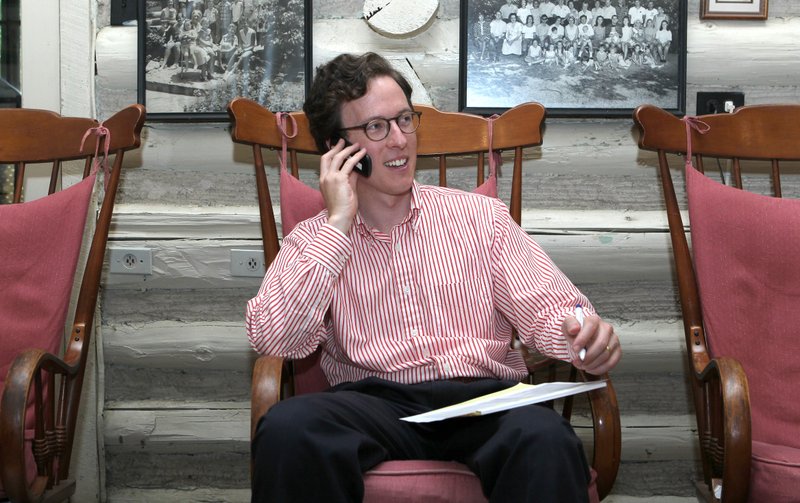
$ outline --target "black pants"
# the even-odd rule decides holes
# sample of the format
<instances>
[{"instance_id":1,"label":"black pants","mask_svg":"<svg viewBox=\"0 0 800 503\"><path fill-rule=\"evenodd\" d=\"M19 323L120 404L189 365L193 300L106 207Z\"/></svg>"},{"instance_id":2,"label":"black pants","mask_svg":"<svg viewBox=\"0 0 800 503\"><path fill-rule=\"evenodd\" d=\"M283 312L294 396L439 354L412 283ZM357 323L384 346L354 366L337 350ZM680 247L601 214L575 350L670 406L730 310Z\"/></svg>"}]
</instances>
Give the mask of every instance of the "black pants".
<instances>
[{"instance_id":1,"label":"black pants","mask_svg":"<svg viewBox=\"0 0 800 503\"><path fill-rule=\"evenodd\" d=\"M413 424L398 419L503 389L515 383L488 379L467 383L455 381L437 381L411 385L398 384L375 378L369 378L358 382L342 384L327 392L303 395L279 402L260 421L252 447L254 463L253 502L361 502L364 491L362 474L382 461L406 459L454 460L464 463L480 478L483 491L492 502L583 502L588 500L587 489L589 471L581 443L566 420L551 409L534 405L485 416L452 419L433 423Z\"/></svg>"}]
</instances>

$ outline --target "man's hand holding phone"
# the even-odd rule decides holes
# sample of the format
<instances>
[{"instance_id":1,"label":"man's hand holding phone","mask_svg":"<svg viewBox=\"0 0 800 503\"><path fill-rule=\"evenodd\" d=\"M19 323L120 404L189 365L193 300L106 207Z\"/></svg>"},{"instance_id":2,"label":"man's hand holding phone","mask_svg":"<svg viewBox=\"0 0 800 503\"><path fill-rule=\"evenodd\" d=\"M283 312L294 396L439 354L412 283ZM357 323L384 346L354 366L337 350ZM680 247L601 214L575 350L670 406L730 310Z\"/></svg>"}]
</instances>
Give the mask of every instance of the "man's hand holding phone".
<instances>
[{"instance_id":1,"label":"man's hand holding phone","mask_svg":"<svg viewBox=\"0 0 800 503\"><path fill-rule=\"evenodd\" d=\"M349 231L358 208L358 203L355 189L358 177L350 176L359 162L363 164L363 160L366 156L366 150L357 145L347 144L346 140L339 138L333 138L337 141L329 143L330 150L320 157L320 189L325 200L328 213L328 222L347 235Z\"/></svg>"},{"instance_id":2,"label":"man's hand holding phone","mask_svg":"<svg viewBox=\"0 0 800 503\"><path fill-rule=\"evenodd\" d=\"M369 155L365 153L363 157L355 164L353 171L365 177L369 177L371 173L372 169L372 164L371 159ZM345 147L349 147L353 144L346 139L336 135L331 138L329 143L331 148L338 143L340 139L344 141Z\"/></svg>"}]
</instances>

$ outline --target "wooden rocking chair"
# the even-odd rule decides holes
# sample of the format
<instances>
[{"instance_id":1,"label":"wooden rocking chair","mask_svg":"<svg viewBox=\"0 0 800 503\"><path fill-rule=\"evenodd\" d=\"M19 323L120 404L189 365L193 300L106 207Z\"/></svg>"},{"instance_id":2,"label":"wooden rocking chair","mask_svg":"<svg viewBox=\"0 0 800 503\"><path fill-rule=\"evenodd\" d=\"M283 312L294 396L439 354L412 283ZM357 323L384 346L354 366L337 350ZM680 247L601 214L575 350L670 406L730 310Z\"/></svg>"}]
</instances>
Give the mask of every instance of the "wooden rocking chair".
<instances>
[{"instance_id":1,"label":"wooden rocking chair","mask_svg":"<svg viewBox=\"0 0 800 503\"><path fill-rule=\"evenodd\" d=\"M75 479L70 477L70 461L109 228L125 152L138 148L146 110L140 105L131 105L100 124L93 119L64 117L48 111L27 109L0 109L0 163L14 164L16 172L14 204L0 205L0 327L0 472L0 501L5 497L16 503L65 501L75 492ZM51 170L49 196L22 203L25 175L35 163L49 165ZM83 181L63 190L57 190L63 161L83 160ZM99 212L95 215L90 204L95 185L95 172L104 171L98 157L114 156L113 167L102 177L105 188ZM79 291L72 318L67 318L74 278L78 278L82 269L82 280L76 281ZM84 261L80 259L83 241L88 248ZM65 343L65 323L69 323L68 337Z\"/></svg>"},{"instance_id":2,"label":"wooden rocking chair","mask_svg":"<svg viewBox=\"0 0 800 503\"><path fill-rule=\"evenodd\" d=\"M541 128L546 111L538 102L519 105L493 120L470 114L442 112L430 106L415 105L415 110L422 112L421 124L417 132L418 158L433 158L438 172L439 185L445 186L471 166L476 172L476 192L495 195L496 172L486 177L485 162L490 150L513 152L510 210L512 217L519 223L521 219L523 149L541 144ZM398 501L425 501L425 497L436 497L448 501L485 502L477 477L463 465L451 462L429 461L391 461L380 464L365 474L365 501L388 503ZM238 98L229 103L228 110L234 125L232 133L233 141L252 146L264 249L267 267L274 260L279 248L279 235L267 181L263 150L281 151L284 138L274 114L251 100ZM317 353L302 360L287 362L279 358L262 355L256 362L252 381L251 424L253 434L259 418L278 400L292 395L322 390L329 386L319 366ZM610 380L608 386L588 393L594 436L592 464L593 479L590 489L590 500L597 501L609 493L615 481L620 459L621 429L615 392ZM288 131L287 145L290 174L298 177L298 154L319 155L303 112L293 112L287 121L297 125ZM557 368L570 367L572 379L578 378L576 369L565 363L531 354L526 357L532 380L543 373L543 380L554 380ZM387 479L396 487L398 478L404 478L402 499L386 498ZM562 414L569 419L572 409L572 401L566 400ZM281 172L281 183L299 184ZM457 493L442 494L442 488L459 488ZM596 379L581 373L580 379Z\"/></svg>"}]
</instances>

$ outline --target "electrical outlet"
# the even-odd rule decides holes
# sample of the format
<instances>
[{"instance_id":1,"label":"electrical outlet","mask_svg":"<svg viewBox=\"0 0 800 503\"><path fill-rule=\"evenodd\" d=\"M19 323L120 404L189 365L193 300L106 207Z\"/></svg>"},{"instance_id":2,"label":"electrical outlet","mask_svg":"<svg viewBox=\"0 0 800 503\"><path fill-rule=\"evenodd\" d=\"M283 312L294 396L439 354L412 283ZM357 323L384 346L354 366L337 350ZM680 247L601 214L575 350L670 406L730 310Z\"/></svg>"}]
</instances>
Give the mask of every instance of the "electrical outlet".
<instances>
[{"instance_id":1,"label":"electrical outlet","mask_svg":"<svg viewBox=\"0 0 800 503\"><path fill-rule=\"evenodd\" d=\"M744 106L744 93L740 92L697 92L697 115L701 115L721 113L726 113L731 111L736 107Z\"/></svg>"},{"instance_id":2,"label":"electrical outlet","mask_svg":"<svg viewBox=\"0 0 800 503\"><path fill-rule=\"evenodd\" d=\"M230 270L232 276L253 277L263 277L265 273L264 253L262 249L244 250L246 249L232 249L230 252Z\"/></svg>"},{"instance_id":3,"label":"electrical outlet","mask_svg":"<svg viewBox=\"0 0 800 503\"><path fill-rule=\"evenodd\" d=\"M131 274L140 274L147 275L152 274L152 250L144 248L109 248L108 252L110 268L110 273Z\"/></svg>"}]
</instances>

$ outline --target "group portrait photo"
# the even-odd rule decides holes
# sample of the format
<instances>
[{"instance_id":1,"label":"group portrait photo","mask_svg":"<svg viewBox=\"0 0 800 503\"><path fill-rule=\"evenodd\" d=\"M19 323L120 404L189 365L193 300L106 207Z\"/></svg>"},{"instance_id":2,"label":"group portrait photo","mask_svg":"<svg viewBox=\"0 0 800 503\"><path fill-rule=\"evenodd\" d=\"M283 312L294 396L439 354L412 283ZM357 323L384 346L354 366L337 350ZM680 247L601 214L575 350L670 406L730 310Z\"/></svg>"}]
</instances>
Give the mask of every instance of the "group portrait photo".
<instances>
[{"instance_id":1,"label":"group portrait photo","mask_svg":"<svg viewBox=\"0 0 800 503\"><path fill-rule=\"evenodd\" d=\"M147 105L149 114L192 114L194 120L203 115L224 115L227 102L235 96L246 96L273 110L292 110L300 107L305 99L306 49L306 0L141 0L139 25L140 34L139 83L140 102Z\"/></svg>"},{"instance_id":2,"label":"group portrait photo","mask_svg":"<svg viewBox=\"0 0 800 503\"><path fill-rule=\"evenodd\" d=\"M546 106L550 114L566 116L597 115L629 115L632 109L642 103L649 103L671 110L680 110L684 103L686 15L681 0L462 0L460 80L462 109L480 112L499 111L527 101L537 101Z\"/></svg>"}]
</instances>

